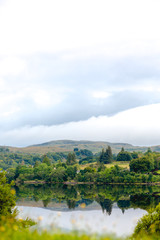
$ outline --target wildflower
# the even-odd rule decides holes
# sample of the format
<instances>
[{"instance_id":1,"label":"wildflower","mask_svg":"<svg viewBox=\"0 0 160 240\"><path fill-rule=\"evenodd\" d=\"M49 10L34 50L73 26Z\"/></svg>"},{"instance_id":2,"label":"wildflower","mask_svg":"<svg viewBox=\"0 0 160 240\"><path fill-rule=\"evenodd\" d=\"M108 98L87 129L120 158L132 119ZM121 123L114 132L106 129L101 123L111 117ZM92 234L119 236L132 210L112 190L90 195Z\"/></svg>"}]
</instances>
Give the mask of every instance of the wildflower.
<instances>
[{"instance_id":1,"label":"wildflower","mask_svg":"<svg viewBox=\"0 0 160 240\"><path fill-rule=\"evenodd\" d=\"M42 215L41 217L40 215L38 218L38 221L42 221L43 219Z\"/></svg>"},{"instance_id":2,"label":"wildflower","mask_svg":"<svg viewBox=\"0 0 160 240\"><path fill-rule=\"evenodd\" d=\"M14 195L15 195L15 190L13 189L11 189L11 194Z\"/></svg>"},{"instance_id":3,"label":"wildflower","mask_svg":"<svg viewBox=\"0 0 160 240\"><path fill-rule=\"evenodd\" d=\"M76 221L75 219L72 219L71 222L73 225L77 222Z\"/></svg>"},{"instance_id":4,"label":"wildflower","mask_svg":"<svg viewBox=\"0 0 160 240\"><path fill-rule=\"evenodd\" d=\"M57 216L61 216L61 212L59 212L58 211Z\"/></svg>"},{"instance_id":5,"label":"wildflower","mask_svg":"<svg viewBox=\"0 0 160 240\"><path fill-rule=\"evenodd\" d=\"M0 226L0 232L4 232L5 231L5 227L4 226Z\"/></svg>"},{"instance_id":6,"label":"wildflower","mask_svg":"<svg viewBox=\"0 0 160 240\"><path fill-rule=\"evenodd\" d=\"M82 208L85 208L87 206L85 205L87 204L84 203L80 204L81 209Z\"/></svg>"},{"instance_id":7,"label":"wildflower","mask_svg":"<svg viewBox=\"0 0 160 240\"><path fill-rule=\"evenodd\" d=\"M17 231L18 230L18 226L17 225L13 225L13 230Z\"/></svg>"}]
</instances>

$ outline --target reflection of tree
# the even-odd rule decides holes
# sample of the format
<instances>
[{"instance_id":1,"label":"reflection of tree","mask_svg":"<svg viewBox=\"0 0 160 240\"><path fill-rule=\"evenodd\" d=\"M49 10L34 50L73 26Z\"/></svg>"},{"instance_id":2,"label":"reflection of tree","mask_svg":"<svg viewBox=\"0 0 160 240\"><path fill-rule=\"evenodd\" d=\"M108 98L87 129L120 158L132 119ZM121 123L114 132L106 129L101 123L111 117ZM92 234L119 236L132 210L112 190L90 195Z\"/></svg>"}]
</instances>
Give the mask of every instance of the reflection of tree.
<instances>
[{"instance_id":1,"label":"reflection of tree","mask_svg":"<svg viewBox=\"0 0 160 240\"><path fill-rule=\"evenodd\" d=\"M98 198L100 197L96 198L96 200L100 205L102 209L103 212L107 211L105 212L109 214L107 215L111 215L113 202L109 199L103 199L102 197Z\"/></svg>"},{"instance_id":2,"label":"reflection of tree","mask_svg":"<svg viewBox=\"0 0 160 240\"><path fill-rule=\"evenodd\" d=\"M71 199L76 199L77 197L77 191L75 187L74 186L70 186L70 184L65 190L65 197Z\"/></svg>"},{"instance_id":3,"label":"reflection of tree","mask_svg":"<svg viewBox=\"0 0 160 240\"><path fill-rule=\"evenodd\" d=\"M119 200L117 203L118 207L122 210L122 214L123 213L126 211L124 210L130 208L130 200Z\"/></svg>"},{"instance_id":4,"label":"reflection of tree","mask_svg":"<svg viewBox=\"0 0 160 240\"><path fill-rule=\"evenodd\" d=\"M86 203L86 206L90 204L94 201L98 202L102 208L102 210L111 215L112 210L112 206L115 201L124 213L124 210L130 207L143 209L147 210L151 207L155 207L160 201L160 195L159 197L160 190L159 186L151 186L131 185L133 186L125 185L70 185L58 184L50 185L44 184L42 185L36 185L38 186L30 185L20 185L15 188L18 201L26 199L29 201L34 199L36 201L42 200L45 207L53 198L56 203L59 199L59 202L65 201L70 209L73 209L82 203ZM130 202L126 199L130 198Z\"/></svg>"},{"instance_id":5,"label":"reflection of tree","mask_svg":"<svg viewBox=\"0 0 160 240\"><path fill-rule=\"evenodd\" d=\"M47 206L51 201L51 199L49 198L42 200L44 208L45 207L47 207Z\"/></svg>"},{"instance_id":6,"label":"reflection of tree","mask_svg":"<svg viewBox=\"0 0 160 240\"><path fill-rule=\"evenodd\" d=\"M130 198L131 203L131 207L136 208L140 208L146 210L154 206L154 198L153 200L152 195L146 194L134 194L136 195L131 195Z\"/></svg>"},{"instance_id":7,"label":"reflection of tree","mask_svg":"<svg viewBox=\"0 0 160 240\"><path fill-rule=\"evenodd\" d=\"M131 207L144 209L145 210L149 210L151 208L155 208L158 204L160 201L160 197L159 195L155 193L156 194L136 194L130 197L131 203Z\"/></svg>"},{"instance_id":8,"label":"reflection of tree","mask_svg":"<svg viewBox=\"0 0 160 240\"><path fill-rule=\"evenodd\" d=\"M39 197L35 195L34 194L33 199L36 201L34 202L38 202L39 201Z\"/></svg>"},{"instance_id":9,"label":"reflection of tree","mask_svg":"<svg viewBox=\"0 0 160 240\"><path fill-rule=\"evenodd\" d=\"M67 200L67 205L69 209L75 209L76 205L76 201L74 200Z\"/></svg>"}]
</instances>

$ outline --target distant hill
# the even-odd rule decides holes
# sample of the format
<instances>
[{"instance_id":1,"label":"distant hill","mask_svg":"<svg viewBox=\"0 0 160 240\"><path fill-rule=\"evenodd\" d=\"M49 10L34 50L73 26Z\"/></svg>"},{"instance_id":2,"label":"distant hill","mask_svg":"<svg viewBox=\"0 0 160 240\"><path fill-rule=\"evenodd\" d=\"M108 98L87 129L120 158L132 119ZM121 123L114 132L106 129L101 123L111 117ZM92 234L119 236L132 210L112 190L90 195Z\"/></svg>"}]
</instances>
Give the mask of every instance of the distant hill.
<instances>
[{"instance_id":1,"label":"distant hill","mask_svg":"<svg viewBox=\"0 0 160 240\"><path fill-rule=\"evenodd\" d=\"M126 143L113 143L102 141L88 141L84 140L80 141L68 140L58 140L56 141L52 141L34 145L22 148L8 147L11 150L9 151L17 152L34 153L38 153L43 154L49 152L69 152L74 150L74 148L83 149L87 149L93 152L94 153L100 152L102 149L102 148L106 149L108 145L111 146L113 153L117 153L121 150L122 146L125 150L130 151L140 151L144 152L147 151L148 147L144 147L134 146L130 144ZM160 146L151 146L152 151L156 151L160 152Z\"/></svg>"}]
</instances>

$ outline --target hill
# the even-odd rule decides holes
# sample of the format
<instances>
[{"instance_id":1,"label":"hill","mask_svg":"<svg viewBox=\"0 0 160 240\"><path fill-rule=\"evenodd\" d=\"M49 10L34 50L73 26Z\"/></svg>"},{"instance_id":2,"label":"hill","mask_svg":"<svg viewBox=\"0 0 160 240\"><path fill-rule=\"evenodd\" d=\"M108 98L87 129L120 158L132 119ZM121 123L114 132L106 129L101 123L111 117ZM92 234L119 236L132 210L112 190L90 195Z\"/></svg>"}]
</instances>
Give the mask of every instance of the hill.
<instances>
[{"instance_id":1,"label":"hill","mask_svg":"<svg viewBox=\"0 0 160 240\"><path fill-rule=\"evenodd\" d=\"M8 147L10 151L14 152L31 153L38 153L43 154L49 152L69 152L74 150L74 148L83 149L87 149L93 152L94 153L100 152L102 149L103 148L105 149L108 145L111 146L113 153L117 153L121 150L122 146L125 150L130 151L140 151L144 152L147 151L148 147L133 146L133 145L126 143L113 143L102 141L82 141L64 140L59 140L55 141L52 141L34 145L22 148L12 147ZM151 146L152 151L156 151L160 152L160 146Z\"/></svg>"}]
</instances>

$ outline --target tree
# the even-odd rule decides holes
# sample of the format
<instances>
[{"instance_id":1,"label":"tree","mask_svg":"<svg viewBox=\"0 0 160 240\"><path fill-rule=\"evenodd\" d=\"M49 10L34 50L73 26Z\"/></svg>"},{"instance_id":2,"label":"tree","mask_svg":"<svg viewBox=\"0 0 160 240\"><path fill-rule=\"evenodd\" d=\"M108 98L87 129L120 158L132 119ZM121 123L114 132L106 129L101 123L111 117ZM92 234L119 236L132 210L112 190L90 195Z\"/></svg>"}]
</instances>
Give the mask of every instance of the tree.
<instances>
[{"instance_id":1,"label":"tree","mask_svg":"<svg viewBox=\"0 0 160 240\"><path fill-rule=\"evenodd\" d=\"M42 163L44 163L48 165L49 166L51 166L51 162L49 158L48 159L47 155L44 155L43 158Z\"/></svg>"},{"instance_id":2,"label":"tree","mask_svg":"<svg viewBox=\"0 0 160 240\"><path fill-rule=\"evenodd\" d=\"M108 146L108 148L106 150L106 155L105 153L106 157L105 163L109 163L112 162L113 159L112 150L110 146Z\"/></svg>"},{"instance_id":3,"label":"tree","mask_svg":"<svg viewBox=\"0 0 160 240\"><path fill-rule=\"evenodd\" d=\"M144 157L143 157L136 159L132 159L130 162L130 171L136 172L139 173L148 173L152 170L154 169L154 164L153 160L149 158L146 156Z\"/></svg>"},{"instance_id":4,"label":"tree","mask_svg":"<svg viewBox=\"0 0 160 240\"><path fill-rule=\"evenodd\" d=\"M74 152L76 152L80 150L78 148L74 148Z\"/></svg>"},{"instance_id":5,"label":"tree","mask_svg":"<svg viewBox=\"0 0 160 240\"><path fill-rule=\"evenodd\" d=\"M12 212L12 210L15 205L15 194L14 190L11 190L11 185L13 184L7 184L6 180L5 173L1 171L0 174L0 216L5 215L3 216L7 216L11 214Z\"/></svg>"},{"instance_id":6,"label":"tree","mask_svg":"<svg viewBox=\"0 0 160 240\"><path fill-rule=\"evenodd\" d=\"M124 152L124 147L122 147L121 150L121 152Z\"/></svg>"},{"instance_id":7,"label":"tree","mask_svg":"<svg viewBox=\"0 0 160 240\"><path fill-rule=\"evenodd\" d=\"M154 209L150 210L148 214L144 215L138 222L136 226L132 237L135 239L138 237L138 239L142 239L142 236L146 236L146 239L159 239L160 229L159 218L160 220L160 204ZM149 237L152 236L151 238ZM145 239L144 237L143 239Z\"/></svg>"},{"instance_id":8,"label":"tree","mask_svg":"<svg viewBox=\"0 0 160 240\"><path fill-rule=\"evenodd\" d=\"M108 164L106 163L111 163L113 159L112 151L110 146L109 145L106 149L106 150L105 152L103 148L99 158L99 162L101 163Z\"/></svg>"},{"instance_id":9,"label":"tree","mask_svg":"<svg viewBox=\"0 0 160 240\"><path fill-rule=\"evenodd\" d=\"M67 164L68 165L72 165L76 164L76 158L75 153L69 153L67 157L66 165Z\"/></svg>"},{"instance_id":10,"label":"tree","mask_svg":"<svg viewBox=\"0 0 160 240\"><path fill-rule=\"evenodd\" d=\"M103 148L101 153L99 159L98 159L100 163L104 163L105 155L104 148Z\"/></svg>"},{"instance_id":11,"label":"tree","mask_svg":"<svg viewBox=\"0 0 160 240\"><path fill-rule=\"evenodd\" d=\"M138 153L134 151L131 153L132 158L134 159L138 158Z\"/></svg>"},{"instance_id":12,"label":"tree","mask_svg":"<svg viewBox=\"0 0 160 240\"><path fill-rule=\"evenodd\" d=\"M76 175L77 171L77 167L75 166L68 166L66 170L66 173L69 178L74 179Z\"/></svg>"},{"instance_id":13,"label":"tree","mask_svg":"<svg viewBox=\"0 0 160 240\"><path fill-rule=\"evenodd\" d=\"M36 160L34 166L34 168L39 166L40 162Z\"/></svg>"},{"instance_id":14,"label":"tree","mask_svg":"<svg viewBox=\"0 0 160 240\"><path fill-rule=\"evenodd\" d=\"M117 157L117 161L130 161L132 158L130 153L126 151L122 151L122 150L118 153Z\"/></svg>"}]
</instances>

